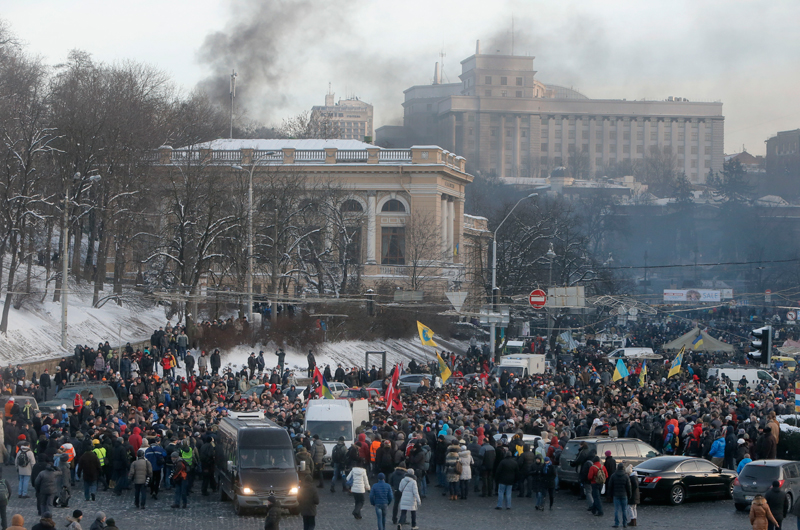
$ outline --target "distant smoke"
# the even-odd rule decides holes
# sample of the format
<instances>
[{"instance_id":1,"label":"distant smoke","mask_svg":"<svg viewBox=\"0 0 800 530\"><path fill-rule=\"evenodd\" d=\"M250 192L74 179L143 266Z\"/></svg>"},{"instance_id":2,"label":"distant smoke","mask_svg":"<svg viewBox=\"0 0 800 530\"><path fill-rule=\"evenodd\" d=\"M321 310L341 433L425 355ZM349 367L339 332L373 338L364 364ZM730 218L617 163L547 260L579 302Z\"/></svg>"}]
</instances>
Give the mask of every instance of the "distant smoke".
<instances>
[{"instance_id":1,"label":"distant smoke","mask_svg":"<svg viewBox=\"0 0 800 530\"><path fill-rule=\"evenodd\" d=\"M402 116L402 91L419 79L406 60L384 56L386 47L373 48L353 31L366 0L308 0L284 1L245 0L232 4L231 18L224 30L208 34L198 53L198 61L209 66L211 74L197 85L220 105L227 106L229 99L229 83L232 70L237 70L236 106L238 115L244 109L249 117L270 125L279 125L282 119L306 110L315 104L323 104L329 81L338 98L346 96L345 91L375 105L377 122Z\"/></svg>"}]
</instances>

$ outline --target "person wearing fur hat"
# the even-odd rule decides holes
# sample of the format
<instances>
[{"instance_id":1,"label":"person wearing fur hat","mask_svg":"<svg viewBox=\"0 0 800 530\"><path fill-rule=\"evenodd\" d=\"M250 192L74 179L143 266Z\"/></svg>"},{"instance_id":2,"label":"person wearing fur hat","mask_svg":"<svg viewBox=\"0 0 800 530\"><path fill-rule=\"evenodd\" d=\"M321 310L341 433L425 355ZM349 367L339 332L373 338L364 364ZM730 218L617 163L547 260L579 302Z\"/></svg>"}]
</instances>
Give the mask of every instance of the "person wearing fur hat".
<instances>
[{"instance_id":1,"label":"person wearing fur hat","mask_svg":"<svg viewBox=\"0 0 800 530\"><path fill-rule=\"evenodd\" d=\"M26 530L24 526L24 520L23 516L19 514L16 514L12 516L11 522L11 526L6 530Z\"/></svg>"}]
</instances>

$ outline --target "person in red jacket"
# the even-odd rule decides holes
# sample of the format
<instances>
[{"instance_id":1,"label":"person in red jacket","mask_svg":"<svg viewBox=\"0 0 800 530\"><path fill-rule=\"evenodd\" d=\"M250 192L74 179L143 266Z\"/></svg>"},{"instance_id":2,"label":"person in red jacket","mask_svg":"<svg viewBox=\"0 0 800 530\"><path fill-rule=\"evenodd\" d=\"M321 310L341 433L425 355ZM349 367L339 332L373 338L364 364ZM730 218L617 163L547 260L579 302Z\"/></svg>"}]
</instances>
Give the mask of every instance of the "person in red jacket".
<instances>
[{"instance_id":1,"label":"person in red jacket","mask_svg":"<svg viewBox=\"0 0 800 530\"><path fill-rule=\"evenodd\" d=\"M82 395L78 392L75 395L73 402L73 408L75 412L75 414L80 414L82 410L84 403Z\"/></svg>"},{"instance_id":2,"label":"person in red jacket","mask_svg":"<svg viewBox=\"0 0 800 530\"><path fill-rule=\"evenodd\" d=\"M591 511L595 516L603 516L603 509L602 505L601 492L603 485L607 480L608 476L605 476L605 470L599 456L595 455L592 460L593 462L588 474L588 478L591 484L593 504ZM603 479L599 478L599 474L603 474Z\"/></svg>"}]
</instances>

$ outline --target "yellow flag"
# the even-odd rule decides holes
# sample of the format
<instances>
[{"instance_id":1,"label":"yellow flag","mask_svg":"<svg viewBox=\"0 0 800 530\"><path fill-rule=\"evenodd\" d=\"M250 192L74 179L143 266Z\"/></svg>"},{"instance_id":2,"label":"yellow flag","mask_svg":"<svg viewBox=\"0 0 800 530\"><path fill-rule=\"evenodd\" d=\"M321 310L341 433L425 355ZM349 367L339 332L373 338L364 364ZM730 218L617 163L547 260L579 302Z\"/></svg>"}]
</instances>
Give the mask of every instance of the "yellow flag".
<instances>
[{"instance_id":1,"label":"yellow flag","mask_svg":"<svg viewBox=\"0 0 800 530\"><path fill-rule=\"evenodd\" d=\"M643 364L640 375L639 382L640 386L644 386L646 384L647 370L646 361L644 361Z\"/></svg>"},{"instance_id":2,"label":"yellow flag","mask_svg":"<svg viewBox=\"0 0 800 530\"><path fill-rule=\"evenodd\" d=\"M437 352L436 354L439 366L440 374L443 383L447 381L451 376L451 371L445 362Z\"/></svg>"},{"instance_id":3,"label":"yellow flag","mask_svg":"<svg viewBox=\"0 0 800 530\"><path fill-rule=\"evenodd\" d=\"M680 373L682 362L682 358L685 350L685 346L681 348L679 353L674 360L671 365L671 367L668 373L668 377L671 377Z\"/></svg>"},{"instance_id":4,"label":"yellow flag","mask_svg":"<svg viewBox=\"0 0 800 530\"><path fill-rule=\"evenodd\" d=\"M422 345L437 347L439 346L433 341L434 332L428 327L417 321L418 329L420 338Z\"/></svg>"}]
</instances>

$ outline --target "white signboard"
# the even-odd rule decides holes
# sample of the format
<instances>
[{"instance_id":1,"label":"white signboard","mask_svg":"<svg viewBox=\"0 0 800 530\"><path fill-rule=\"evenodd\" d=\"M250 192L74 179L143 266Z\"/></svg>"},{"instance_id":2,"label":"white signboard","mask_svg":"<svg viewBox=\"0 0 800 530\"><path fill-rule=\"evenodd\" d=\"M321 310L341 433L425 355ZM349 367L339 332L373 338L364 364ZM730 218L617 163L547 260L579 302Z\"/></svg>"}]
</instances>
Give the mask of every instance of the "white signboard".
<instances>
[{"instance_id":1,"label":"white signboard","mask_svg":"<svg viewBox=\"0 0 800 530\"><path fill-rule=\"evenodd\" d=\"M721 289L720 291L722 300L728 300L733 299L733 289Z\"/></svg>"},{"instance_id":2,"label":"white signboard","mask_svg":"<svg viewBox=\"0 0 800 530\"><path fill-rule=\"evenodd\" d=\"M663 290L664 302L717 302L721 301L721 294L720 290L691 289L681 290Z\"/></svg>"}]
</instances>

